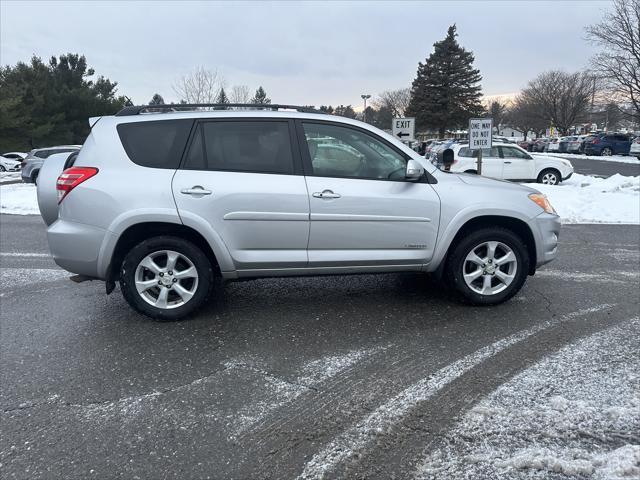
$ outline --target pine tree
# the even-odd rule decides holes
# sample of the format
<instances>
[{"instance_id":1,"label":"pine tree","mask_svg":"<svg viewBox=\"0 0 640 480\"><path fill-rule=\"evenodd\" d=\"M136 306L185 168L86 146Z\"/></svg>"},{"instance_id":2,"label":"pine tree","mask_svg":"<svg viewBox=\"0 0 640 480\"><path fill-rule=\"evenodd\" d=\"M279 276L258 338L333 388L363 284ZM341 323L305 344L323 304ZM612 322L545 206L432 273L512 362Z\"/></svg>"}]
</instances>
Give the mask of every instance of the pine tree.
<instances>
[{"instance_id":1,"label":"pine tree","mask_svg":"<svg viewBox=\"0 0 640 480\"><path fill-rule=\"evenodd\" d=\"M447 129L466 126L469 118L482 114L484 110L481 103L481 87L478 83L482 80L479 70L473 68L474 55L459 45L456 39L456 24L449 27L446 38L434 44L434 50L424 63L419 63L416 77L412 85L410 104L406 112L408 116L415 116L418 129L437 129L441 138L445 135Z\"/></svg>"},{"instance_id":2,"label":"pine tree","mask_svg":"<svg viewBox=\"0 0 640 480\"><path fill-rule=\"evenodd\" d=\"M155 93L149 103L149 105L164 105L165 103L164 99L163 98L160 94L156 93Z\"/></svg>"},{"instance_id":3,"label":"pine tree","mask_svg":"<svg viewBox=\"0 0 640 480\"><path fill-rule=\"evenodd\" d=\"M266 93L262 86L258 86L260 87L257 89L255 94L251 101L251 103L256 104L271 104L271 99L268 98Z\"/></svg>"},{"instance_id":4,"label":"pine tree","mask_svg":"<svg viewBox=\"0 0 640 480\"><path fill-rule=\"evenodd\" d=\"M230 103L228 98L224 90L224 88L221 88L217 98L216 101L217 104L228 104ZM217 110L227 110L228 108L229 107L224 107L220 106L222 107L216 107Z\"/></svg>"}]
</instances>

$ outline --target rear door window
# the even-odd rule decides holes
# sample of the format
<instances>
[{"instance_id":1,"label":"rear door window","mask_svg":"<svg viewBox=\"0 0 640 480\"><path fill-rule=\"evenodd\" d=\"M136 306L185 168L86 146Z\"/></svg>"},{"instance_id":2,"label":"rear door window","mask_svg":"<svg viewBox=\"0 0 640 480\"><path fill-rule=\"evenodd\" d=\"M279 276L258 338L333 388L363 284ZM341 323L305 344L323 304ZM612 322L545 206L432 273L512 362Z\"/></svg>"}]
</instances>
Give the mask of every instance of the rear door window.
<instances>
[{"instance_id":1,"label":"rear door window","mask_svg":"<svg viewBox=\"0 0 640 480\"><path fill-rule=\"evenodd\" d=\"M288 121L246 120L248 121L216 121L204 122L198 126L184 164L184 169L197 170L231 171L278 174L294 174L294 166L289 125Z\"/></svg>"},{"instance_id":2,"label":"rear door window","mask_svg":"<svg viewBox=\"0 0 640 480\"><path fill-rule=\"evenodd\" d=\"M147 167L169 169L177 169L181 159L194 120L162 120L153 121L126 123L118 124L117 130L123 146L130 159L136 164Z\"/></svg>"}]
</instances>

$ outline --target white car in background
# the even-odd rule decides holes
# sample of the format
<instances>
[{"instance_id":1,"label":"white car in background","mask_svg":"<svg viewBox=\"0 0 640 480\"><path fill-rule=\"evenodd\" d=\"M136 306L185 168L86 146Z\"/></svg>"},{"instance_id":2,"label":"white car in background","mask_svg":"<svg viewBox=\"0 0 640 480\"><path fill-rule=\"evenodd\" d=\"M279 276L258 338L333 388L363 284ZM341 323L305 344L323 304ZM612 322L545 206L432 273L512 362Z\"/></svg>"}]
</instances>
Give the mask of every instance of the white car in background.
<instances>
[{"instance_id":1,"label":"white car in background","mask_svg":"<svg viewBox=\"0 0 640 480\"><path fill-rule=\"evenodd\" d=\"M498 179L526 182L536 182L546 184L556 185L570 177L574 171L572 164L568 160L543 155L532 155L517 145L509 143L500 143L494 142L491 148L482 149L482 175ZM477 150L472 150L465 144L451 145L454 156L453 163L448 170L452 172L477 173ZM437 163L441 163L440 158Z\"/></svg>"},{"instance_id":2,"label":"white car in background","mask_svg":"<svg viewBox=\"0 0 640 480\"><path fill-rule=\"evenodd\" d=\"M1 156L8 159L13 160L15 160L21 162L26 158L27 154L28 153L18 152L8 152L0 155Z\"/></svg>"},{"instance_id":3,"label":"white car in background","mask_svg":"<svg viewBox=\"0 0 640 480\"><path fill-rule=\"evenodd\" d=\"M21 167L21 163L20 161L4 157L5 156L0 156L0 172L15 172L20 171Z\"/></svg>"}]
</instances>

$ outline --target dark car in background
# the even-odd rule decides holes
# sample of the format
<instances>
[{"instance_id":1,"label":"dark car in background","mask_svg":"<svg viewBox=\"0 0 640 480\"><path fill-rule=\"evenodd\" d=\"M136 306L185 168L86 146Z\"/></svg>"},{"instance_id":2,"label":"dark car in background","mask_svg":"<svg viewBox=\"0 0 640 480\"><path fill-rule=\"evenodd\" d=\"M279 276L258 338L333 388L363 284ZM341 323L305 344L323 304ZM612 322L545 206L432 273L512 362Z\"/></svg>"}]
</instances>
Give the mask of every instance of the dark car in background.
<instances>
[{"instance_id":1,"label":"dark car in background","mask_svg":"<svg viewBox=\"0 0 640 480\"><path fill-rule=\"evenodd\" d=\"M517 145L524 149L525 150L531 152L534 144L536 140L524 140L517 142Z\"/></svg>"},{"instance_id":2,"label":"dark car in background","mask_svg":"<svg viewBox=\"0 0 640 480\"><path fill-rule=\"evenodd\" d=\"M629 136L622 134L598 134L587 138L585 141L584 153L588 155L604 156L617 155L628 155L630 151L631 143Z\"/></svg>"}]
</instances>

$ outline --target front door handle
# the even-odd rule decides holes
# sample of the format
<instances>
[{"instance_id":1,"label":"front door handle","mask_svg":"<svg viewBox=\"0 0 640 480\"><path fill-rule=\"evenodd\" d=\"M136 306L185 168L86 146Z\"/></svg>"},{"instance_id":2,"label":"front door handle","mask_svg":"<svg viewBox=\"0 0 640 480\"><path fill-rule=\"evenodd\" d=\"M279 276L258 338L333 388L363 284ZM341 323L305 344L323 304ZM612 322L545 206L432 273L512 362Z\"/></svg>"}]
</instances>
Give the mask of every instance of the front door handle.
<instances>
[{"instance_id":1,"label":"front door handle","mask_svg":"<svg viewBox=\"0 0 640 480\"><path fill-rule=\"evenodd\" d=\"M315 198L332 199L340 198L342 196L339 194L335 193L331 190L326 189L328 190L324 190L321 192L315 192L311 195Z\"/></svg>"},{"instance_id":2,"label":"front door handle","mask_svg":"<svg viewBox=\"0 0 640 480\"><path fill-rule=\"evenodd\" d=\"M202 186L197 185L190 188L182 189L180 192L183 194L199 196L207 195L211 195L212 191L204 189Z\"/></svg>"},{"instance_id":3,"label":"front door handle","mask_svg":"<svg viewBox=\"0 0 640 480\"><path fill-rule=\"evenodd\" d=\"M506 161L503 163L507 164L511 164L512 162L510 161Z\"/></svg>"}]
</instances>

